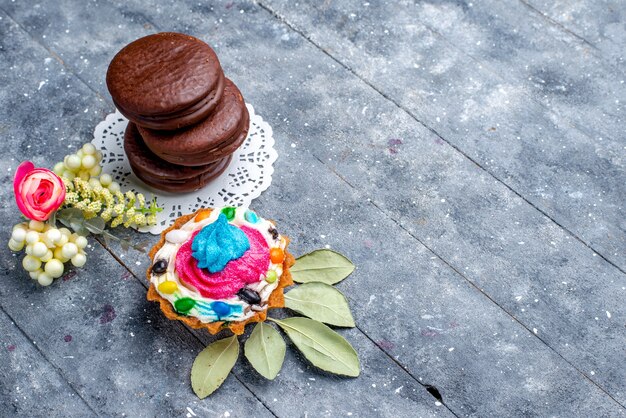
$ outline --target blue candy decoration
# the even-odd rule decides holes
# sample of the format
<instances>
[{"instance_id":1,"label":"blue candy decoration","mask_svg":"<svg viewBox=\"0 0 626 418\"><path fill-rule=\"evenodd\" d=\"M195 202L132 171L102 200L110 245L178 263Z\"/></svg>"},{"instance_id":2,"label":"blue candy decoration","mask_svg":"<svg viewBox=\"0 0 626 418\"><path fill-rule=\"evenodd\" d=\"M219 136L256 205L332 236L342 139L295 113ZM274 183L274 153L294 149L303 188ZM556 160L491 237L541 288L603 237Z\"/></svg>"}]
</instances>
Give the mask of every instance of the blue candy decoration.
<instances>
[{"instance_id":1,"label":"blue candy decoration","mask_svg":"<svg viewBox=\"0 0 626 418\"><path fill-rule=\"evenodd\" d=\"M207 303L198 300L195 307L200 315L207 316L215 319L216 320L221 320L225 319L230 320L235 320L242 317L244 313L243 306L239 304L229 304L224 302L218 301ZM214 308L214 304L219 304L227 305L229 310L227 314L223 315L226 310L224 307L219 307L217 308L220 312L219 316Z\"/></svg>"},{"instance_id":2,"label":"blue candy decoration","mask_svg":"<svg viewBox=\"0 0 626 418\"><path fill-rule=\"evenodd\" d=\"M257 223L258 221L258 217L255 212L251 211L252 210L247 210L245 213L244 218L245 216L245 220L251 223Z\"/></svg>"},{"instance_id":3,"label":"blue candy decoration","mask_svg":"<svg viewBox=\"0 0 626 418\"><path fill-rule=\"evenodd\" d=\"M204 227L195 237L192 243L192 256L197 260L199 268L206 268L212 273L216 273L223 270L226 265L229 261L238 259L251 247L248 238L242 230L235 226L228 223L227 217L223 214L220 214L216 221Z\"/></svg>"},{"instance_id":4,"label":"blue candy decoration","mask_svg":"<svg viewBox=\"0 0 626 418\"><path fill-rule=\"evenodd\" d=\"M218 301L210 303L211 308L219 318L227 317L231 312L231 306L228 304L224 302Z\"/></svg>"}]
</instances>

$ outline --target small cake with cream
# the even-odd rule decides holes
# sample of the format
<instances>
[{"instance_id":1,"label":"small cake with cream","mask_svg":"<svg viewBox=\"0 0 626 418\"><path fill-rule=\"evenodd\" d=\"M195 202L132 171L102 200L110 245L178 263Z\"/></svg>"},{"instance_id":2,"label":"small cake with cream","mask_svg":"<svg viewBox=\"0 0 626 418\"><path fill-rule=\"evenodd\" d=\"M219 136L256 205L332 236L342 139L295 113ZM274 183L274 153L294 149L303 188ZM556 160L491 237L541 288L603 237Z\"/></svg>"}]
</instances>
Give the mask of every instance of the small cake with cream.
<instances>
[{"instance_id":1,"label":"small cake with cream","mask_svg":"<svg viewBox=\"0 0 626 418\"><path fill-rule=\"evenodd\" d=\"M162 310L168 318L180 320L195 328L205 328L214 334L229 327L235 334L242 334L246 323L265 321L268 308L284 307L283 289L292 284L289 268L295 261L287 251L288 238L279 234L273 222L262 218L247 208L224 207L226 208L202 209L194 214L180 217L173 225L162 233L160 242L150 252L152 263L146 274L150 283L148 299L159 302Z\"/></svg>"}]
</instances>

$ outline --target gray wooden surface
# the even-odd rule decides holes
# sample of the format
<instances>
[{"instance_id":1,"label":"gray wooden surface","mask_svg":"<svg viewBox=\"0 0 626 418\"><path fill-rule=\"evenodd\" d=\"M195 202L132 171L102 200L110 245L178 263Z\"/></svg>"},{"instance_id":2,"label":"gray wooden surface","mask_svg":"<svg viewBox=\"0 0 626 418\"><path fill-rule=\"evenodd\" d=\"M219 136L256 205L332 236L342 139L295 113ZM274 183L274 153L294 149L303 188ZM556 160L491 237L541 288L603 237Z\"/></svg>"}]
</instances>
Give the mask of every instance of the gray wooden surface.
<instances>
[{"instance_id":1,"label":"gray wooden surface","mask_svg":"<svg viewBox=\"0 0 626 418\"><path fill-rule=\"evenodd\" d=\"M358 268L340 287L351 302L358 328L341 331L361 354L362 376L344 380L315 370L292 348L276 381L266 382L243 360L216 394L200 402L190 390L189 373L194 356L215 338L164 318L156 305L145 301L147 256L91 240L87 265L47 288L37 287L21 269L20 260L6 249L1 252L3 279L0 288L0 416L409 416L626 416L626 145L625 110L626 4L618 1L576 1L508 0L400 2L262 0L257 2L151 1L72 1L36 2L0 0L0 165L3 226L0 241L7 242L11 225L19 219L10 188L14 169L24 158L46 167L91 138L94 126L114 109L103 80L112 55L131 40L156 31L181 31L200 37L214 46L228 75L273 128L279 154L272 187L253 203L256 211L276 219L298 255L327 245L349 256ZM135 240L143 238L127 231L118 232Z\"/></svg>"}]
</instances>

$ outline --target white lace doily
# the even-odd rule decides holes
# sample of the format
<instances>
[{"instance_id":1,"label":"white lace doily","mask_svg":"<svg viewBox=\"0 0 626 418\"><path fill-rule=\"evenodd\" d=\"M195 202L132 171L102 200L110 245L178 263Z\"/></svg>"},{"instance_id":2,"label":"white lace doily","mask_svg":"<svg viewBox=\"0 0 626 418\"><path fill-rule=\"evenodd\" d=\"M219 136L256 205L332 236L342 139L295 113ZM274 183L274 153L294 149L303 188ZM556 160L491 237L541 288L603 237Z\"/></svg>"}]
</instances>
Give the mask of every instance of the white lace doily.
<instances>
[{"instance_id":1,"label":"white lace doily","mask_svg":"<svg viewBox=\"0 0 626 418\"><path fill-rule=\"evenodd\" d=\"M128 120L117 110L96 126L92 143L103 152L102 164L104 173L108 173L119 183L123 191L130 190L144 194L147 202L155 196L159 206L164 210L157 215L157 225L140 231L158 234L169 226L177 217L193 212L202 207L239 206L247 206L271 185L273 170L273 164L278 156L274 146L274 140L271 126L255 113L253 107L246 103L250 116L250 127L248 136L240 148L235 151L231 163L222 174L200 190L182 194L174 194L156 190L146 185L133 174L123 149L124 133Z\"/></svg>"}]
</instances>

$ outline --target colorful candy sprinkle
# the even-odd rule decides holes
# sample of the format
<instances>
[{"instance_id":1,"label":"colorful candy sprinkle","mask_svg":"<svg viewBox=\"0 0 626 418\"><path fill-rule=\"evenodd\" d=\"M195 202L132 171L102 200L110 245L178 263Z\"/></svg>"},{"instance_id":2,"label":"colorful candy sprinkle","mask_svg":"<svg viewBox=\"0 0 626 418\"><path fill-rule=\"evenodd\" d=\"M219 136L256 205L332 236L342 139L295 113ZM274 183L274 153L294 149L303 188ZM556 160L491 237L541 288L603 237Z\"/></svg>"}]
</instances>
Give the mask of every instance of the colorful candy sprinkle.
<instances>
[{"instance_id":1,"label":"colorful candy sprinkle","mask_svg":"<svg viewBox=\"0 0 626 418\"><path fill-rule=\"evenodd\" d=\"M255 212L251 211L252 210L247 210L245 213L244 218L245 216L245 220L253 224L258 222L258 217Z\"/></svg>"},{"instance_id":2,"label":"colorful candy sprinkle","mask_svg":"<svg viewBox=\"0 0 626 418\"><path fill-rule=\"evenodd\" d=\"M211 215L211 210L203 210L199 212L198 212L194 219L195 222L199 222L207 218Z\"/></svg>"},{"instance_id":3,"label":"colorful candy sprinkle","mask_svg":"<svg viewBox=\"0 0 626 418\"><path fill-rule=\"evenodd\" d=\"M172 294L178 290L178 286L176 282L167 280L159 284L158 289L160 293L167 294Z\"/></svg>"},{"instance_id":4,"label":"colorful candy sprinkle","mask_svg":"<svg viewBox=\"0 0 626 418\"><path fill-rule=\"evenodd\" d=\"M270 259L272 263L276 264L280 264L283 262L284 258L284 252L281 248L275 247L270 250Z\"/></svg>"},{"instance_id":5,"label":"colorful candy sprinkle","mask_svg":"<svg viewBox=\"0 0 626 418\"><path fill-rule=\"evenodd\" d=\"M179 244L185 242L189 237L189 233L190 232L179 229L175 229L170 231L165 235L165 239L169 242L173 244Z\"/></svg>"},{"instance_id":6,"label":"colorful candy sprinkle","mask_svg":"<svg viewBox=\"0 0 626 418\"><path fill-rule=\"evenodd\" d=\"M159 275L165 272L168 266L168 261L164 259L160 259L155 262L152 267L152 273L155 274Z\"/></svg>"},{"instance_id":7,"label":"colorful candy sprinkle","mask_svg":"<svg viewBox=\"0 0 626 418\"><path fill-rule=\"evenodd\" d=\"M211 308L219 318L225 317L229 315L231 311L231 307L227 303L219 301L216 301L211 303Z\"/></svg>"},{"instance_id":8,"label":"colorful candy sprinkle","mask_svg":"<svg viewBox=\"0 0 626 418\"><path fill-rule=\"evenodd\" d=\"M265 280L269 283L274 283L277 279L277 275L276 271L272 270L271 270L267 272Z\"/></svg>"},{"instance_id":9,"label":"colorful candy sprinkle","mask_svg":"<svg viewBox=\"0 0 626 418\"><path fill-rule=\"evenodd\" d=\"M236 208L232 207L224 207L221 211L227 218L228 221L232 221L235 218Z\"/></svg>"},{"instance_id":10,"label":"colorful candy sprinkle","mask_svg":"<svg viewBox=\"0 0 626 418\"><path fill-rule=\"evenodd\" d=\"M187 297L176 300L174 303L174 306L177 312L184 314L188 313L191 309L195 306L196 302L195 300Z\"/></svg>"},{"instance_id":11,"label":"colorful candy sprinkle","mask_svg":"<svg viewBox=\"0 0 626 418\"><path fill-rule=\"evenodd\" d=\"M258 292L257 292L252 289L244 287L237 292L237 296L242 300L251 305L258 304L261 302L261 298Z\"/></svg>"}]
</instances>

